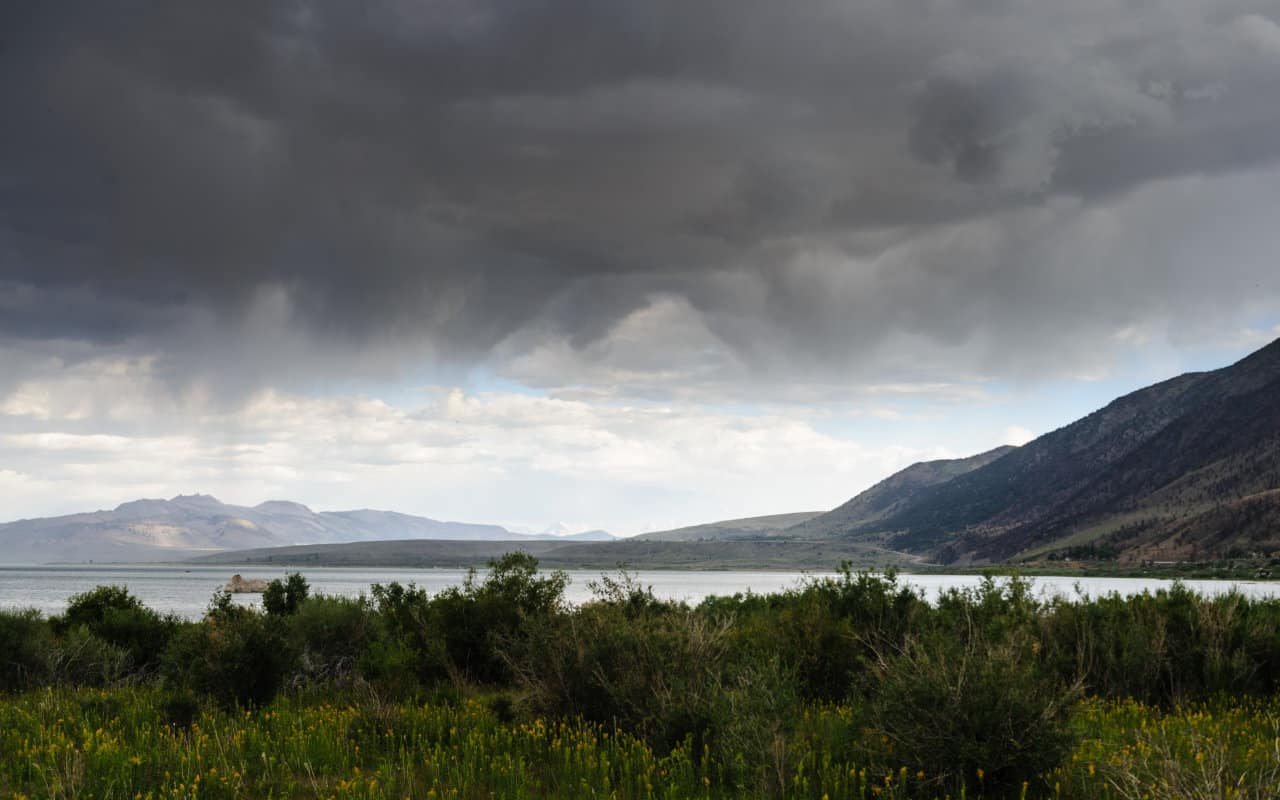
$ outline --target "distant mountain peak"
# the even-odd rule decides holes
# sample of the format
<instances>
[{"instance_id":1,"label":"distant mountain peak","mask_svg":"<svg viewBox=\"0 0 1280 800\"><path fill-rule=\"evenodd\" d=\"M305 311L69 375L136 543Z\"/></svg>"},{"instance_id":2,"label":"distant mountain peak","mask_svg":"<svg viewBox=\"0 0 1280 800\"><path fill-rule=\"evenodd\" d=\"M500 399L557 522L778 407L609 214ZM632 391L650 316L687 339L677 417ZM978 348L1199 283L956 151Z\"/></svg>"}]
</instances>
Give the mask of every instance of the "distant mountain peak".
<instances>
[{"instance_id":1,"label":"distant mountain peak","mask_svg":"<svg viewBox=\"0 0 1280 800\"><path fill-rule=\"evenodd\" d=\"M209 505L224 505L220 500L209 494L196 493L188 495L180 494L172 498L168 502Z\"/></svg>"},{"instance_id":2,"label":"distant mountain peak","mask_svg":"<svg viewBox=\"0 0 1280 800\"><path fill-rule=\"evenodd\" d=\"M122 502L112 510L116 512L124 512L133 509L148 506L153 506L165 504L171 501L157 498L141 498L133 500Z\"/></svg>"},{"instance_id":3,"label":"distant mountain peak","mask_svg":"<svg viewBox=\"0 0 1280 800\"><path fill-rule=\"evenodd\" d=\"M605 530L584 525L572 525L557 521L543 527L524 525L511 525L507 528L520 538L529 538L543 540L611 541L621 538Z\"/></svg>"},{"instance_id":4,"label":"distant mountain peak","mask_svg":"<svg viewBox=\"0 0 1280 800\"><path fill-rule=\"evenodd\" d=\"M568 524L557 520L534 534L538 536L560 538L590 534L597 535L605 532L598 528L594 528L588 525L578 524Z\"/></svg>"},{"instance_id":5,"label":"distant mountain peak","mask_svg":"<svg viewBox=\"0 0 1280 800\"><path fill-rule=\"evenodd\" d=\"M556 538L579 541L613 541L618 539L619 537L603 529L591 529L562 535Z\"/></svg>"},{"instance_id":6,"label":"distant mountain peak","mask_svg":"<svg viewBox=\"0 0 1280 800\"><path fill-rule=\"evenodd\" d=\"M309 515L315 513L306 505L292 501L280 500L269 500L256 505L253 509L267 513L285 513L305 515Z\"/></svg>"},{"instance_id":7,"label":"distant mountain peak","mask_svg":"<svg viewBox=\"0 0 1280 800\"><path fill-rule=\"evenodd\" d=\"M0 523L0 555L23 563L103 561L126 562L170 560L200 553L302 544L328 544L394 540L506 541L523 538L498 525L441 521L389 511L315 512L299 502L272 499L253 507L229 505L208 494L186 494L167 499L141 499L120 504L113 510Z\"/></svg>"}]
</instances>

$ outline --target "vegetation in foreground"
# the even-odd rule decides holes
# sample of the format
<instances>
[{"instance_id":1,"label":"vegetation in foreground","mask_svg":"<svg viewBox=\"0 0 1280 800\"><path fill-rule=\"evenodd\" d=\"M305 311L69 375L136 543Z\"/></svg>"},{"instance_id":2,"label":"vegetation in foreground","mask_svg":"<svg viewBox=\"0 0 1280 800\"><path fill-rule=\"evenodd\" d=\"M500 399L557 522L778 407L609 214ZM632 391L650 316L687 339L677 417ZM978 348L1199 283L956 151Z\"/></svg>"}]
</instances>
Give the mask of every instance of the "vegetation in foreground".
<instances>
[{"instance_id":1,"label":"vegetation in foreground","mask_svg":"<svg viewBox=\"0 0 1280 800\"><path fill-rule=\"evenodd\" d=\"M317 698L281 697L263 708L232 711L205 705L189 718L174 719L173 698L157 688L48 689L27 693L0 706L0 789L5 797L284 798L709 798L761 796L771 790L736 783L739 764L720 762L692 751L688 741L661 755L639 736L585 721L506 720L488 704L474 699L453 703L388 703L370 694L342 698L337 704ZM1075 725L1076 745L1043 783L1000 789L999 795L1098 798L1274 797L1280 790L1280 767L1276 759L1275 702L1246 702L1177 708L1167 713L1138 703L1092 701L1079 707ZM775 794L800 798L906 798L943 796L928 775L905 766L879 769L856 760L849 740L852 711L846 707L809 708L796 722ZM987 795L984 771L978 767L962 797Z\"/></svg>"},{"instance_id":2,"label":"vegetation in foreground","mask_svg":"<svg viewBox=\"0 0 1280 800\"><path fill-rule=\"evenodd\" d=\"M713 598L695 607L658 600L624 576L600 580L595 601L573 608L563 602L564 575L539 573L532 558L507 556L462 586L431 596L411 585L375 586L367 599L311 596L301 575L273 584L260 610L239 607L221 594L196 624L156 615L118 587L103 587L73 599L66 613L48 620L31 611L0 612L0 797L813 797L1275 797L1280 793L1280 602L1229 595L1206 599L1179 586L1154 594L1083 601L1040 600L1018 579L949 592L931 605L893 579L849 572L778 595Z\"/></svg>"}]
</instances>

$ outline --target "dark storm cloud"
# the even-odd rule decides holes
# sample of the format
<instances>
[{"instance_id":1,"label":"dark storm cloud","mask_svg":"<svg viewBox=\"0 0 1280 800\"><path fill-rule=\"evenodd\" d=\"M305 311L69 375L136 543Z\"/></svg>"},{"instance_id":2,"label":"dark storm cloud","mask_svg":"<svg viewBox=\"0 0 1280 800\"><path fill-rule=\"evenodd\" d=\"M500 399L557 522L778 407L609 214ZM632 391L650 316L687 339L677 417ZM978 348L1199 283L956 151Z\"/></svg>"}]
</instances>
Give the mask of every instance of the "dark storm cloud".
<instances>
[{"instance_id":1,"label":"dark storm cloud","mask_svg":"<svg viewBox=\"0 0 1280 800\"><path fill-rule=\"evenodd\" d=\"M917 100L909 140L913 152L926 162L948 166L963 180L976 181L990 177L1000 166L1000 134L1017 120L1020 105L1025 107L1024 90L1010 75L1008 79L979 86L954 81L946 77L930 80Z\"/></svg>"},{"instance_id":2,"label":"dark storm cloud","mask_svg":"<svg viewBox=\"0 0 1280 800\"><path fill-rule=\"evenodd\" d=\"M822 362L897 334L951 341L977 337L1018 346L999 326L1033 323L1090 325L1094 310L1065 303L1042 216L1059 195L1089 207L1160 179L1264 169L1280 155L1280 14L1273 2L1024 4L931 1L778 3L771 0L684 2L404 0L363 2L9 3L0 14L0 109L0 337L70 339L172 350L190 343L170 333L189 314L234 327L283 292L280 325L347 344L423 342L443 357L477 358L521 331L564 335L584 349L657 294L684 297L723 342L748 361L775 343ZM951 246L947 228L985 222L998 246ZM1139 258L1115 265L1137 284L1160 279L1166 265ZM1116 279L1104 271L1095 284L1072 278L1069 291L1084 296ZM1102 301L1101 322L1123 323L1123 310Z\"/></svg>"}]
</instances>

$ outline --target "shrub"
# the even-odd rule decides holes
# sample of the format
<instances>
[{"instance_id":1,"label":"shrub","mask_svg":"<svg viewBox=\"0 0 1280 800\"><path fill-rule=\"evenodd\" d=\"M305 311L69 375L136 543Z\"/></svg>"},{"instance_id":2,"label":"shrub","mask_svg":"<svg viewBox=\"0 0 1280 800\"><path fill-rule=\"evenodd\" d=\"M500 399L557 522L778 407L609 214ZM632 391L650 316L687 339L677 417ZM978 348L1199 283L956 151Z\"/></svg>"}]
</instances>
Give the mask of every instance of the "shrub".
<instances>
[{"instance_id":1,"label":"shrub","mask_svg":"<svg viewBox=\"0 0 1280 800\"><path fill-rule=\"evenodd\" d=\"M47 622L37 610L33 609L0 610L0 663L0 692L15 692L47 684L51 671L50 658L53 641L52 633Z\"/></svg>"},{"instance_id":2,"label":"shrub","mask_svg":"<svg viewBox=\"0 0 1280 800\"><path fill-rule=\"evenodd\" d=\"M517 647L516 642L526 627L548 619L563 609L563 593L568 582L567 575L558 571L546 576L538 576L536 559L524 553L510 553L490 563L489 573L482 582L477 582L474 569L469 573L462 587L446 589L430 601L429 624L442 640L449 667L454 677L489 684L509 682L512 677L508 662L501 653Z\"/></svg>"},{"instance_id":3,"label":"shrub","mask_svg":"<svg viewBox=\"0 0 1280 800\"><path fill-rule=\"evenodd\" d=\"M430 598L424 589L394 583L372 587L373 600L384 638L374 639L362 659L361 671L372 679L402 685L409 669L421 684L431 687L447 679L456 684L471 682L499 684L511 681L511 672L502 653L513 649L526 628L559 612L563 607L563 593L568 579L561 571L540 577L536 559L524 553L512 553L490 563L489 573L481 580L475 570L470 570L461 587L451 587Z\"/></svg>"},{"instance_id":4,"label":"shrub","mask_svg":"<svg viewBox=\"0 0 1280 800\"><path fill-rule=\"evenodd\" d=\"M794 673L783 665L777 656L755 663L750 663L735 670L713 703L713 716L711 728L712 750L723 766L723 772L732 783L751 792L751 796L785 796L793 769L792 742L802 706Z\"/></svg>"},{"instance_id":5,"label":"shrub","mask_svg":"<svg viewBox=\"0 0 1280 800\"><path fill-rule=\"evenodd\" d=\"M309 584L301 574L295 572L287 575L284 581L277 579L270 581L262 596L263 609L270 615L289 615L295 613L308 596L309 592Z\"/></svg>"},{"instance_id":6,"label":"shrub","mask_svg":"<svg viewBox=\"0 0 1280 800\"><path fill-rule=\"evenodd\" d=\"M174 638L163 659L163 674L171 688L207 693L225 707L265 704L273 698L297 667L297 654L281 620L234 604L226 592L216 595L205 617L200 623L181 630Z\"/></svg>"},{"instance_id":7,"label":"shrub","mask_svg":"<svg viewBox=\"0 0 1280 800\"><path fill-rule=\"evenodd\" d=\"M1211 598L1196 595L1177 583L1171 589L1129 597L1114 594L1084 602L1056 601L1042 616L1039 635L1045 646L1044 657L1060 676L1079 676L1089 692L1115 698L1131 697L1164 705L1220 694L1273 694L1280 686L1280 603L1270 599L1251 599L1234 592Z\"/></svg>"},{"instance_id":8,"label":"shrub","mask_svg":"<svg viewBox=\"0 0 1280 800\"><path fill-rule=\"evenodd\" d=\"M701 753L727 662L730 628L728 620L694 612L682 605L655 603L634 604L628 599L622 602L596 601L570 614L547 617L527 627L525 639L503 653L519 685L525 692L524 701L534 712L562 718L582 717L591 721L615 723L642 735L656 748L667 751L691 736L695 752Z\"/></svg>"},{"instance_id":9,"label":"shrub","mask_svg":"<svg viewBox=\"0 0 1280 800\"><path fill-rule=\"evenodd\" d=\"M164 617L144 605L123 586L99 586L94 589L71 597L66 612L51 621L55 632L64 637L77 628L82 628L106 643L120 649L127 657L125 668L147 673L158 667L161 656L174 632L181 623L174 617Z\"/></svg>"},{"instance_id":10,"label":"shrub","mask_svg":"<svg viewBox=\"0 0 1280 800\"><path fill-rule=\"evenodd\" d=\"M880 575L853 571L847 563L841 565L838 577L809 580L801 589L764 597L734 598L730 601L704 602L700 608L734 614L739 620L736 636L741 647L753 652L760 661L778 655L785 667L794 672L802 698L824 702L841 702L848 697L858 677L868 671L877 651L899 648L907 635L935 613L916 592L897 583L895 572Z\"/></svg>"},{"instance_id":11,"label":"shrub","mask_svg":"<svg viewBox=\"0 0 1280 800\"><path fill-rule=\"evenodd\" d=\"M163 694L159 699L159 710L161 719L170 727L179 731L189 729L198 717L200 712L200 702L190 691L172 690Z\"/></svg>"},{"instance_id":12,"label":"shrub","mask_svg":"<svg viewBox=\"0 0 1280 800\"><path fill-rule=\"evenodd\" d=\"M300 651L303 674L309 679L323 681L347 681L355 675L357 666L366 652L374 632L375 623L367 600L326 596L315 596L307 599L298 606L289 620L289 626Z\"/></svg>"},{"instance_id":13,"label":"shrub","mask_svg":"<svg viewBox=\"0 0 1280 800\"><path fill-rule=\"evenodd\" d=\"M871 730L877 735L868 738L869 757L889 771L904 764L912 774L920 770L938 790L957 794L966 786L997 797L1016 793L1024 781L1033 782L1063 759L1073 741L1067 722L1069 709L1079 693L1076 687L1064 685L1036 669L1035 642L991 641L975 629L966 631L948 631L923 639L911 639L899 650L882 658L866 688L865 699ZM886 744L882 751L875 746L877 740Z\"/></svg>"},{"instance_id":14,"label":"shrub","mask_svg":"<svg viewBox=\"0 0 1280 800\"><path fill-rule=\"evenodd\" d=\"M786 595L763 621L755 624L753 648L764 658L777 653L794 670L801 693L806 699L833 702L844 700L851 690L854 677L862 667L863 657L862 647L848 618L840 615L832 602L820 588L810 587L803 591Z\"/></svg>"},{"instance_id":15,"label":"shrub","mask_svg":"<svg viewBox=\"0 0 1280 800\"><path fill-rule=\"evenodd\" d=\"M953 588L942 592L938 598L933 616L937 627L963 633L972 630L979 630L989 641L1000 641L1031 636L1043 614L1043 605L1034 594L1032 581L1015 575L1000 579L988 572L977 587L961 589Z\"/></svg>"},{"instance_id":16,"label":"shrub","mask_svg":"<svg viewBox=\"0 0 1280 800\"><path fill-rule=\"evenodd\" d=\"M100 585L89 591L74 595L69 599L67 609L55 622L55 627L72 627L81 625L92 628L101 625L109 611L133 611L146 610L146 607L123 586L111 585Z\"/></svg>"},{"instance_id":17,"label":"shrub","mask_svg":"<svg viewBox=\"0 0 1280 800\"><path fill-rule=\"evenodd\" d=\"M79 626L71 629L57 640L51 653L50 676L53 683L68 685L101 687L117 685L126 682L132 673L131 669L132 659L128 651L107 641L96 635L85 626Z\"/></svg>"},{"instance_id":18,"label":"shrub","mask_svg":"<svg viewBox=\"0 0 1280 800\"><path fill-rule=\"evenodd\" d=\"M394 582L386 585L376 584L371 588L378 630L361 657L359 667L363 676L381 688L394 694L406 694L417 686L434 686L448 678L450 670L443 639L431 620L432 615L431 602L427 592L411 583L407 587Z\"/></svg>"}]
</instances>

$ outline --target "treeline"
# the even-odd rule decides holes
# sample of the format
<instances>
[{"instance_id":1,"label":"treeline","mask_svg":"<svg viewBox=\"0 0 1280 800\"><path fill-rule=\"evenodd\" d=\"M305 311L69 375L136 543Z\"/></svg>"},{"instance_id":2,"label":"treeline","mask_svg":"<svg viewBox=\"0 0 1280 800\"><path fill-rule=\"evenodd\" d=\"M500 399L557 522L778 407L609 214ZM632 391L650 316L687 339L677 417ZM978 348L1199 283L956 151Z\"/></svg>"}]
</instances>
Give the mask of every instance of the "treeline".
<instances>
[{"instance_id":1,"label":"treeline","mask_svg":"<svg viewBox=\"0 0 1280 800\"><path fill-rule=\"evenodd\" d=\"M1229 594L1207 599L1177 584L1155 594L1080 600L1038 598L1027 580L987 578L978 588L948 590L931 604L890 575L842 572L780 594L711 598L694 607L658 598L624 574L593 583L595 600L575 607L564 602L565 575L539 572L533 558L513 553L458 586L432 595L410 584L375 585L367 598L313 596L299 574L271 584L260 609L244 607L219 593L198 623L156 614L119 587L101 587L72 599L65 613L47 619L35 611L0 611L0 689L12 693L49 686L155 685L163 692L169 723L181 727L210 702L227 709L261 706L283 691L304 697L359 692L387 700L444 703L481 699L500 720L562 719L597 723L639 736L659 754L677 749L694 754L717 780L751 793L785 795L801 739L834 757L909 776L936 794L981 790L993 797L1035 788L1070 752L1078 735L1070 717L1080 697L1129 698L1164 707L1226 695L1271 696L1280 688L1280 601Z\"/></svg>"}]
</instances>

